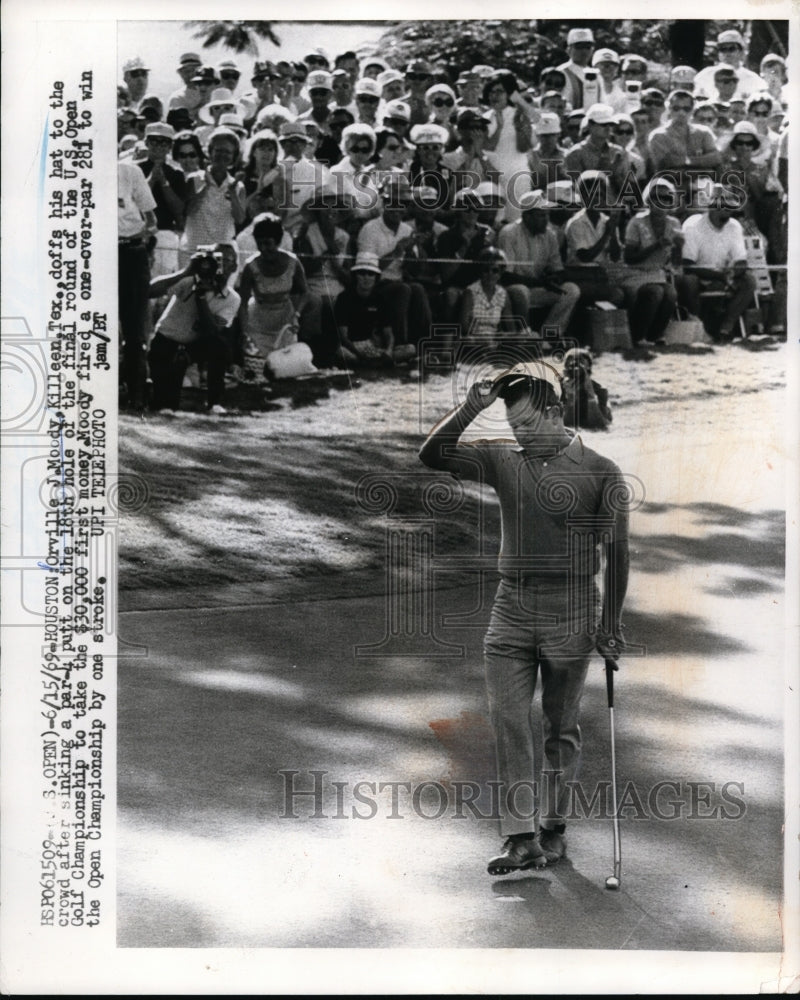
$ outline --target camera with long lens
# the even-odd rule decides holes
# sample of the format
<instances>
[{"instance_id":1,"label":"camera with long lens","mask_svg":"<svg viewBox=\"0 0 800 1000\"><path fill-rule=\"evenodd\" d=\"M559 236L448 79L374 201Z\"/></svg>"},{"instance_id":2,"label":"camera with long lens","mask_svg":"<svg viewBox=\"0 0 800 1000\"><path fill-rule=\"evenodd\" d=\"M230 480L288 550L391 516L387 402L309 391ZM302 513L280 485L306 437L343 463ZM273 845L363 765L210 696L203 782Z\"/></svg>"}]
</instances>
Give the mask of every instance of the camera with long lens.
<instances>
[{"instance_id":1,"label":"camera with long lens","mask_svg":"<svg viewBox=\"0 0 800 1000\"><path fill-rule=\"evenodd\" d=\"M211 285L222 275L223 255L212 245L199 246L190 258L192 271L197 282Z\"/></svg>"}]
</instances>

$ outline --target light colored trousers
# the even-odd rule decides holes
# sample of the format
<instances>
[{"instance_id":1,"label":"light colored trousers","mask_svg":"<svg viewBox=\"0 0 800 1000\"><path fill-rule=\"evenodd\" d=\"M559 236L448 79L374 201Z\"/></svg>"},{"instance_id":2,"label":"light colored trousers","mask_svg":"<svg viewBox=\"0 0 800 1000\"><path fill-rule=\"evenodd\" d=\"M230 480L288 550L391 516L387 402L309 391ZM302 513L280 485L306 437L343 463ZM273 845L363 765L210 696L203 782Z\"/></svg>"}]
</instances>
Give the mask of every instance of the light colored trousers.
<instances>
[{"instance_id":1,"label":"light colored trousers","mask_svg":"<svg viewBox=\"0 0 800 1000\"><path fill-rule=\"evenodd\" d=\"M501 836L534 831L536 811L547 828L561 822L569 808L570 783L577 779L581 749L581 733L578 721L579 707L599 617L599 593L592 578L570 584L528 580L520 585L504 578L499 585L484 643L485 666L490 718L496 741ZM542 678L543 756L540 784L535 765L533 699L539 672Z\"/></svg>"}]
</instances>

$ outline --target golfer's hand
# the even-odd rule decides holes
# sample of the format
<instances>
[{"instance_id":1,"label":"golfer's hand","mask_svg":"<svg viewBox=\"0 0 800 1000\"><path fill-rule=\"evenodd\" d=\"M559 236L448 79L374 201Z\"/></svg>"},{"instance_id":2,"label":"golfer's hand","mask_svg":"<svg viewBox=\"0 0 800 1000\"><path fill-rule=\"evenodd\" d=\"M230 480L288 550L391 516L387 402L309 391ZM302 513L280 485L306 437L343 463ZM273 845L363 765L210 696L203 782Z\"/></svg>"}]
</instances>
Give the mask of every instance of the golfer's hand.
<instances>
[{"instance_id":1,"label":"golfer's hand","mask_svg":"<svg viewBox=\"0 0 800 1000\"><path fill-rule=\"evenodd\" d=\"M501 386L499 384L487 379L473 383L470 387L465 401L467 405L476 410L483 410L492 404L498 398Z\"/></svg>"},{"instance_id":2,"label":"golfer's hand","mask_svg":"<svg viewBox=\"0 0 800 1000\"><path fill-rule=\"evenodd\" d=\"M603 631L599 631L596 638L596 650L605 658L617 661L624 651L626 644L624 638L620 632L611 633Z\"/></svg>"}]
</instances>

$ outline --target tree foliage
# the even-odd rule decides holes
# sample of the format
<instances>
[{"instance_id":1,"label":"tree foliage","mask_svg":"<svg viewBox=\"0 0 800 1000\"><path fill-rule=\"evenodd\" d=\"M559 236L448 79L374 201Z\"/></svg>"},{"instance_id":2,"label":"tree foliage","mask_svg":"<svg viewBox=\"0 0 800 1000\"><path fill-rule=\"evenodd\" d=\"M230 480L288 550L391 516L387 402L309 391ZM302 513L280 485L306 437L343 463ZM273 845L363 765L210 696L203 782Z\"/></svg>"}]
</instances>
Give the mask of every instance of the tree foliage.
<instances>
[{"instance_id":1,"label":"tree foliage","mask_svg":"<svg viewBox=\"0 0 800 1000\"><path fill-rule=\"evenodd\" d=\"M273 30L272 22L254 21L188 21L183 24L188 29L194 29L193 37L203 39L203 47L208 48L220 44L236 53L246 53L258 57L258 39L264 39L279 47L280 40Z\"/></svg>"}]
</instances>

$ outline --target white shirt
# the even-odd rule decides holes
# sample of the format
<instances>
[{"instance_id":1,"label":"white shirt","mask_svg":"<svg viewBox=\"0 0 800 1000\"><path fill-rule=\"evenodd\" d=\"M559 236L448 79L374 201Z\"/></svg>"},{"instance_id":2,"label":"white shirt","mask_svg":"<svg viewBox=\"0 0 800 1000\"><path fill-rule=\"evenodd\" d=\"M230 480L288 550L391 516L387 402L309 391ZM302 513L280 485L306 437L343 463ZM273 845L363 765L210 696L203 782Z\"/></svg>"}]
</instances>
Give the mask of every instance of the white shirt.
<instances>
[{"instance_id":1,"label":"white shirt","mask_svg":"<svg viewBox=\"0 0 800 1000\"><path fill-rule=\"evenodd\" d=\"M139 235L145 227L144 212L155 211L156 203L153 194L141 169L135 164L118 160L118 236L123 238Z\"/></svg>"},{"instance_id":2,"label":"white shirt","mask_svg":"<svg viewBox=\"0 0 800 1000\"><path fill-rule=\"evenodd\" d=\"M172 290L172 297L156 325L156 332L174 342L187 344L196 340L198 336L197 325L199 316L194 289L194 277L186 277L177 283ZM222 317L226 326L230 326L237 314L241 300L237 292L225 286L220 293L205 292L204 297L212 315Z\"/></svg>"},{"instance_id":3,"label":"white shirt","mask_svg":"<svg viewBox=\"0 0 800 1000\"><path fill-rule=\"evenodd\" d=\"M756 94L768 90L768 84L758 74L743 66L735 70L738 77L737 89L734 93L734 99L748 99ZM723 62L713 66L707 67L700 71L694 79L694 94L706 94L711 100L718 100L718 95L714 80L715 73L723 66L729 66Z\"/></svg>"},{"instance_id":4,"label":"white shirt","mask_svg":"<svg viewBox=\"0 0 800 1000\"><path fill-rule=\"evenodd\" d=\"M746 260L747 255L742 226L736 219L730 219L720 230L713 226L709 220L707 212L688 217L682 225L685 242L682 253L682 257L693 262L700 267L723 270L730 267L737 261Z\"/></svg>"},{"instance_id":5,"label":"white shirt","mask_svg":"<svg viewBox=\"0 0 800 1000\"><path fill-rule=\"evenodd\" d=\"M365 223L359 234L357 245L358 253L373 253L380 259L395 249L400 240L412 235L413 231L412 226L405 222L400 223L395 233L384 223L382 216ZM382 273L382 279L402 281L403 276L402 270L403 264L400 258L391 261Z\"/></svg>"}]
</instances>

